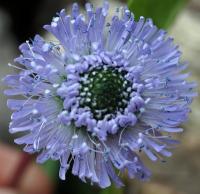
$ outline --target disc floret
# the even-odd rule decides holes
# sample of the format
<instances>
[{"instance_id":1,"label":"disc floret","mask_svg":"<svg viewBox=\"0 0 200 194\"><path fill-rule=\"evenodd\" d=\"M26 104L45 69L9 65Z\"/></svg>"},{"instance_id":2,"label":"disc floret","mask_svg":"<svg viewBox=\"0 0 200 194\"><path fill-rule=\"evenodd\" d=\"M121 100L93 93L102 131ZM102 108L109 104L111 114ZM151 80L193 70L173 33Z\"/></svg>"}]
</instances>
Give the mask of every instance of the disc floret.
<instances>
[{"instance_id":1,"label":"disc floret","mask_svg":"<svg viewBox=\"0 0 200 194\"><path fill-rule=\"evenodd\" d=\"M114 117L118 112L123 112L125 107L127 106L130 95L130 91L128 91L128 87L131 85L129 81L125 79L124 74L125 76L126 72L121 72L120 70L113 68L104 66L100 68L94 69L88 73L82 76L86 77L86 82L81 82L80 97L81 95L80 106L83 107L89 107L92 113L94 118L100 120L104 119L105 117L110 118Z\"/></svg>"}]
</instances>

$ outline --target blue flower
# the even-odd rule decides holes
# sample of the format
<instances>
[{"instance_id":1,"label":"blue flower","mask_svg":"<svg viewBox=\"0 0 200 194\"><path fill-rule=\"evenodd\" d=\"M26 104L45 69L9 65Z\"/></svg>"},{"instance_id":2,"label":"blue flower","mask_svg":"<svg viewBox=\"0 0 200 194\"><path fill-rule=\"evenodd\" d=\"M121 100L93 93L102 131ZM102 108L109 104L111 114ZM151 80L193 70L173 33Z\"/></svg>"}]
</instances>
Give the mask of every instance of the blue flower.
<instances>
[{"instance_id":1,"label":"blue flower","mask_svg":"<svg viewBox=\"0 0 200 194\"><path fill-rule=\"evenodd\" d=\"M47 42L38 35L30 42L28 41L20 46L22 55L15 60L19 65L9 65L21 70L17 75L8 75L4 80L11 89L6 90L5 94L9 96L20 96L24 98L8 99L8 107L14 111L11 117L10 129L11 133L21 132L22 136L14 141L18 144L25 144L24 151L31 153L38 153L37 162L42 163L50 159L60 161L60 168L59 175L61 179L65 179L65 175L70 166L72 166L72 174L76 175L84 182L88 181L103 188L110 186L112 180L118 186L124 185L117 174L127 171L129 177L144 180L148 179L151 173L143 164L138 155L142 151L153 161L160 160L171 155L170 149L179 142L172 139L170 133L181 132L180 124L186 120L190 111L189 106L193 98L196 94L194 90L196 84L192 82L187 82L188 73L183 73L187 66L179 61L181 54L177 46L173 44L173 39L168 37L164 30L160 30L153 24L151 19L140 17L139 21L135 21L133 15L126 7L117 12L110 23L106 22L109 6L106 0L103 6L94 10L91 4L86 4L86 17L79 13L79 8L77 4L73 4L71 16L65 14L64 9L55 17L50 25L45 25L44 28L55 36L58 41Z\"/></svg>"}]
</instances>

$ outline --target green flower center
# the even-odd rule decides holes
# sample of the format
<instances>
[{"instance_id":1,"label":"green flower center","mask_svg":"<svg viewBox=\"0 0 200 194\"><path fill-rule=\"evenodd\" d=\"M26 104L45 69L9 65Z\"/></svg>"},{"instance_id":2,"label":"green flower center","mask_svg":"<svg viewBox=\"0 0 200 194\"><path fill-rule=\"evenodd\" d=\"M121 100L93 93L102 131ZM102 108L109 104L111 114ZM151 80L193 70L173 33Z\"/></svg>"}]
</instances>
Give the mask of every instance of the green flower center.
<instances>
[{"instance_id":1,"label":"green flower center","mask_svg":"<svg viewBox=\"0 0 200 194\"><path fill-rule=\"evenodd\" d=\"M107 114L110 118L111 117L117 113L118 111L122 112L127 105L130 95L130 81L126 80L124 76L126 73L125 71L121 71L121 72L116 69L110 67L106 68L98 68L91 70L89 73L81 75L87 79L81 82L80 97L81 95L80 106L83 107L89 107L92 113L94 118L99 120L103 119Z\"/></svg>"}]
</instances>

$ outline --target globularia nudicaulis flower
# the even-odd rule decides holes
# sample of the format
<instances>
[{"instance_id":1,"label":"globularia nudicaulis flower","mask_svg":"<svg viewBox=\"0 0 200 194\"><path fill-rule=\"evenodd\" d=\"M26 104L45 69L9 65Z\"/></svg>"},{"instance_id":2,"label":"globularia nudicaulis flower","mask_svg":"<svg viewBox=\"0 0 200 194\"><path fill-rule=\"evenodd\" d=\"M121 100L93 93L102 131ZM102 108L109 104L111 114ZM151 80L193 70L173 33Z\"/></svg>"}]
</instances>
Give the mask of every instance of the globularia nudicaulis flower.
<instances>
[{"instance_id":1,"label":"globularia nudicaulis flower","mask_svg":"<svg viewBox=\"0 0 200 194\"><path fill-rule=\"evenodd\" d=\"M59 42L47 42L38 35L30 42L28 41L20 46L22 54L16 61L19 65L14 67L20 69L20 73L13 75L8 75L5 79L5 83L12 88L7 90L5 94L10 96L21 95L24 99L8 99L8 107L14 111L11 118L10 129L11 133L21 132L25 136L15 139L16 144L26 144L24 151L31 153L38 152L37 162L42 163L50 159L60 161L60 168L59 175L61 179L65 179L65 175L71 164L73 174L78 176L84 182L88 180L102 188L108 187L113 180L119 187L123 185L117 173L127 171L129 177L144 180L149 178L150 172L143 164L138 155L141 150L153 161L171 156L170 150L178 141L171 139L170 133L181 132L180 124L186 120L190 111L189 106L196 93L194 91L195 83L185 81L189 74L182 71L186 69L186 65L180 63L181 54L177 46L173 44L173 39L166 36L165 30L160 30L153 24L151 19L140 17L139 21L135 21L133 15L127 8L123 8L114 15L111 22L107 23L106 19L109 5L106 1L103 6L94 10L91 4L86 4L86 17L79 13L79 8L77 4L73 4L71 15L66 15L64 9L55 17L50 25L45 25L44 28L55 36Z\"/></svg>"}]
</instances>

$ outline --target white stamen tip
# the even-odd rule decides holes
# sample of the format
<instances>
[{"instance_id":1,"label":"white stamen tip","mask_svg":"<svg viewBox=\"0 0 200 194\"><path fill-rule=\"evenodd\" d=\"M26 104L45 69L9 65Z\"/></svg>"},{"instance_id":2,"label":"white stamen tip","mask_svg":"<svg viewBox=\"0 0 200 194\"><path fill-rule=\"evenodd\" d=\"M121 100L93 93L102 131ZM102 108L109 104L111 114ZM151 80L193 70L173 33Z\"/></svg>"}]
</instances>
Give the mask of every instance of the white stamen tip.
<instances>
[{"instance_id":1,"label":"white stamen tip","mask_svg":"<svg viewBox=\"0 0 200 194\"><path fill-rule=\"evenodd\" d=\"M143 140L140 138L137 140L138 145L139 144L141 144Z\"/></svg>"},{"instance_id":2,"label":"white stamen tip","mask_svg":"<svg viewBox=\"0 0 200 194\"><path fill-rule=\"evenodd\" d=\"M38 110L37 109L33 109L32 112L32 114L38 114Z\"/></svg>"},{"instance_id":3,"label":"white stamen tip","mask_svg":"<svg viewBox=\"0 0 200 194\"><path fill-rule=\"evenodd\" d=\"M45 92L45 94L49 94L51 91L48 89L46 89Z\"/></svg>"},{"instance_id":4,"label":"white stamen tip","mask_svg":"<svg viewBox=\"0 0 200 194\"><path fill-rule=\"evenodd\" d=\"M72 136L72 139L77 139L78 137L78 135L76 134Z\"/></svg>"}]
</instances>

